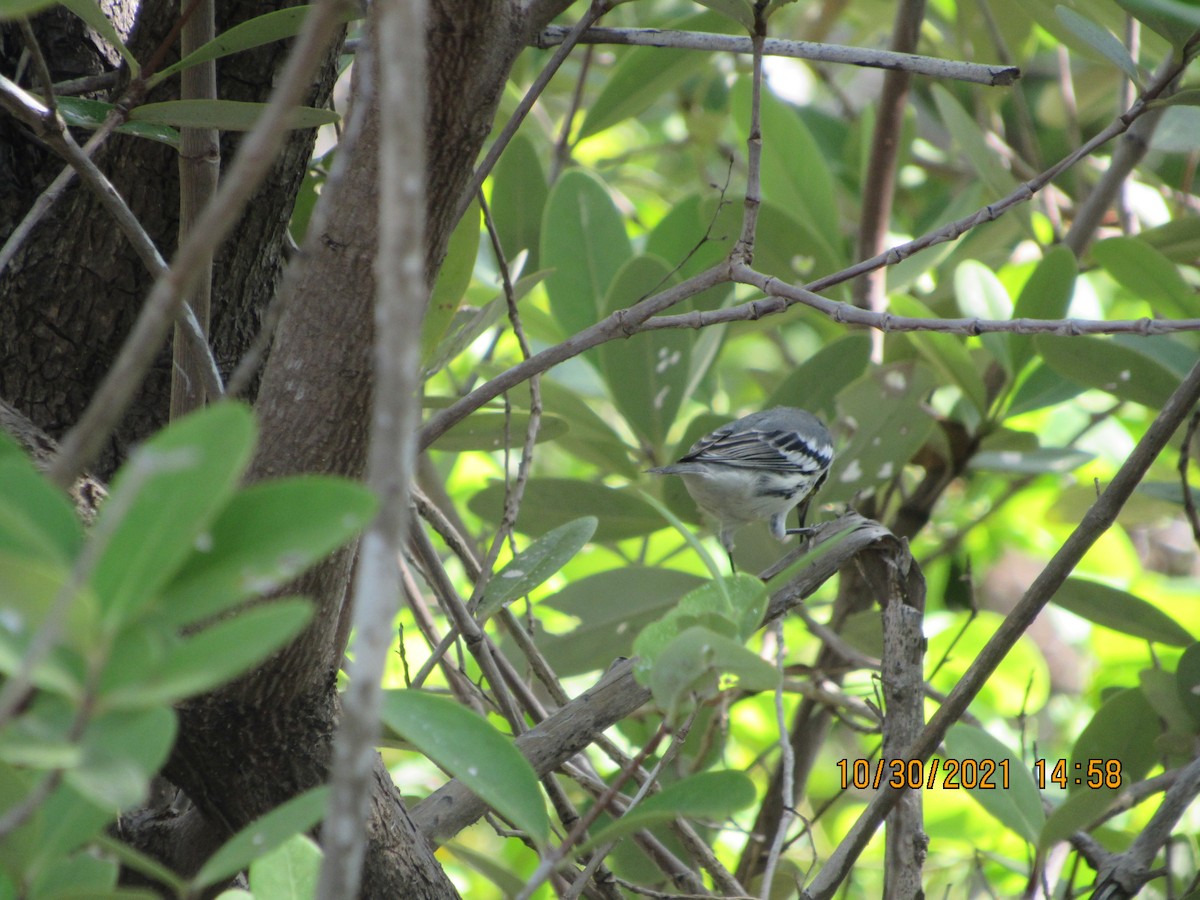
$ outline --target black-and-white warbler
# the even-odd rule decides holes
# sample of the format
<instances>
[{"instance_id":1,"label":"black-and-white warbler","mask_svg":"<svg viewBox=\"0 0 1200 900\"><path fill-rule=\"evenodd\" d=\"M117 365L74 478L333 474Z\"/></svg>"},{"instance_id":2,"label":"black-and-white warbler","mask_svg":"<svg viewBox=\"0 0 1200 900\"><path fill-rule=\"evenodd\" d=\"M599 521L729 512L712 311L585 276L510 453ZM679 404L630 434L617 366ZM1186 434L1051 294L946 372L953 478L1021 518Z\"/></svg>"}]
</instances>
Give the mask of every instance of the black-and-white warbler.
<instances>
[{"instance_id":1,"label":"black-and-white warbler","mask_svg":"<svg viewBox=\"0 0 1200 900\"><path fill-rule=\"evenodd\" d=\"M699 439L677 463L647 470L651 473L681 475L688 491L699 507L718 521L720 542L732 558L733 532L741 524L769 518L770 530L777 540L785 541L790 533L805 533L804 522L809 502L826 477L833 458L833 440L826 426L810 412L790 407L779 407L750 414L723 426ZM790 532L784 523L788 512L800 505L799 528Z\"/></svg>"}]
</instances>

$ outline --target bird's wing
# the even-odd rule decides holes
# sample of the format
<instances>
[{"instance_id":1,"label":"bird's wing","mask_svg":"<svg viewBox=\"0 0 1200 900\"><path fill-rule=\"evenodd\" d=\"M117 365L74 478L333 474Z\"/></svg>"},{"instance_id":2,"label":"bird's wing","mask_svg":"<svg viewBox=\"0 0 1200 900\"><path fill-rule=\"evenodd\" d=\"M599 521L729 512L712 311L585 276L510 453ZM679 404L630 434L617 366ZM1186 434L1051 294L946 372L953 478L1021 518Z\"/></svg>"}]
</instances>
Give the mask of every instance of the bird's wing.
<instances>
[{"instance_id":1,"label":"bird's wing","mask_svg":"<svg viewBox=\"0 0 1200 900\"><path fill-rule=\"evenodd\" d=\"M823 443L813 445L794 433L786 431L752 429L735 432L730 428L721 428L697 442L680 462L701 462L790 473L814 473L828 467L833 448Z\"/></svg>"}]
</instances>

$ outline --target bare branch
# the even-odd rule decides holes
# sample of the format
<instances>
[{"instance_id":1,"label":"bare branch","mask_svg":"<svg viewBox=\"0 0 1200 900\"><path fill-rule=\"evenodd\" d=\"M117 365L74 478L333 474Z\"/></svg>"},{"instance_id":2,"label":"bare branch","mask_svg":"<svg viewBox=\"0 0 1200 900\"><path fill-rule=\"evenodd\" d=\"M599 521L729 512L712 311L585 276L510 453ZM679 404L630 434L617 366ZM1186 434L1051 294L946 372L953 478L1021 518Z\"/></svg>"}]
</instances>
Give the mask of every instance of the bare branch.
<instances>
[{"instance_id":1,"label":"bare branch","mask_svg":"<svg viewBox=\"0 0 1200 900\"><path fill-rule=\"evenodd\" d=\"M426 32L426 5L418 0L381 0L372 6L373 54L367 65L376 64L380 110L378 244L375 261L376 276L373 403L367 481L380 501L379 513L363 538L353 597L354 653L333 753L329 812L321 831L325 850L317 896L328 900L358 896L368 836L367 821L382 701L382 679L400 597L398 559L405 546L409 520L409 489L415 469L421 323L428 300L425 272L425 152L426 58L424 41L411 39Z\"/></svg>"},{"instance_id":2,"label":"bare branch","mask_svg":"<svg viewBox=\"0 0 1200 900\"><path fill-rule=\"evenodd\" d=\"M910 72L936 78L960 80L992 86L1010 86L1020 75L1020 70L1012 66L993 66L945 60L930 57L838 45L778 39L766 39L763 50L764 55L794 58ZM606 28L587 28L576 41L583 44L616 44L753 54L753 44L751 38L720 34L656 29ZM544 49L563 43L570 29L560 26L549 26L537 37L536 46Z\"/></svg>"},{"instance_id":3,"label":"bare branch","mask_svg":"<svg viewBox=\"0 0 1200 900\"><path fill-rule=\"evenodd\" d=\"M1200 758L1196 758L1178 773L1178 777L1165 793L1162 803L1128 849L1122 853L1111 856L1098 872L1093 896L1113 900L1135 897L1150 877L1152 864L1157 854L1171 838L1172 830L1183 814L1200 793Z\"/></svg>"}]
</instances>

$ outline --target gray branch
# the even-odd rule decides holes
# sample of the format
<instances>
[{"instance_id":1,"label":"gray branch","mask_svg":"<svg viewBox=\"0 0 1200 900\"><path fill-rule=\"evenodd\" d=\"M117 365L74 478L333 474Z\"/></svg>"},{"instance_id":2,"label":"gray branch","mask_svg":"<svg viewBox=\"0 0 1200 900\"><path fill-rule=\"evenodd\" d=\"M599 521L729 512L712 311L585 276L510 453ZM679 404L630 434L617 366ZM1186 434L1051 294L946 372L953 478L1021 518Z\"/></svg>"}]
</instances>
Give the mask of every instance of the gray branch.
<instances>
[{"instance_id":1,"label":"gray branch","mask_svg":"<svg viewBox=\"0 0 1200 900\"><path fill-rule=\"evenodd\" d=\"M901 70L940 79L952 79L992 86L1012 85L1020 75L1019 68L1011 66L974 64L911 54L838 45L768 38L764 41L763 55L852 65L890 70ZM655 29L592 27L583 32L577 42L583 44L613 44L753 54L751 38L712 33ZM571 30L568 26L549 26L537 37L536 46L543 49L562 44Z\"/></svg>"}]
</instances>

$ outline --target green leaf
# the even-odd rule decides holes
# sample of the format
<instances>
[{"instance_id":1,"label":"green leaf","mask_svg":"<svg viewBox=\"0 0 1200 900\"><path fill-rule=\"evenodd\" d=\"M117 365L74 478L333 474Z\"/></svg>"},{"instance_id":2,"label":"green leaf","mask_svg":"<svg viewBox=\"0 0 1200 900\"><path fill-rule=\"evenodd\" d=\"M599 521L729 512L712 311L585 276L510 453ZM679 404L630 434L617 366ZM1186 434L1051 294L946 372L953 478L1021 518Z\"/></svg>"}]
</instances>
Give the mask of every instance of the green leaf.
<instances>
[{"instance_id":1,"label":"green leaf","mask_svg":"<svg viewBox=\"0 0 1200 900\"><path fill-rule=\"evenodd\" d=\"M1100 24L1063 5L1057 5L1055 9L1055 13L1064 26L1103 57L1107 59L1123 71L1134 84L1140 84L1140 77L1135 64L1127 49L1115 36Z\"/></svg>"},{"instance_id":2,"label":"green leaf","mask_svg":"<svg viewBox=\"0 0 1200 900\"><path fill-rule=\"evenodd\" d=\"M319 786L291 799L244 828L226 842L204 865L189 884L193 892L198 893L203 888L235 874L283 844L295 835L308 831L323 819L329 791L328 786Z\"/></svg>"},{"instance_id":3,"label":"green leaf","mask_svg":"<svg viewBox=\"0 0 1200 900\"><path fill-rule=\"evenodd\" d=\"M536 775L529 763L508 739L477 714L450 700L415 690L384 691L382 719L384 723L467 787L486 803L529 835L538 846L546 846L549 836L549 823Z\"/></svg>"},{"instance_id":4,"label":"green leaf","mask_svg":"<svg viewBox=\"0 0 1200 900\"><path fill-rule=\"evenodd\" d=\"M137 711L112 711L92 720L88 725L81 742L84 755L78 766L65 772L65 782L98 805L123 809L144 801L151 777L157 773L166 759L175 739L177 724L174 712L164 707Z\"/></svg>"},{"instance_id":5,"label":"green leaf","mask_svg":"<svg viewBox=\"0 0 1200 900\"><path fill-rule=\"evenodd\" d=\"M825 154L795 108L778 99L770 90L763 90L761 98L761 123L763 139L761 166L762 195L764 200L781 210L803 227L806 249L794 246L791 254L806 253L816 258L816 269L822 272L836 270L844 264L844 254L831 224L840 221L834 186L835 180L825 161ZM731 97L732 111L736 125L744 141L748 135L751 105L751 85L748 77L741 77L733 87Z\"/></svg>"},{"instance_id":6,"label":"green leaf","mask_svg":"<svg viewBox=\"0 0 1200 900\"><path fill-rule=\"evenodd\" d=\"M1118 4L1136 18L1171 42L1175 47L1182 47L1200 28L1200 9L1193 5L1175 0L1117 0Z\"/></svg>"},{"instance_id":7,"label":"green leaf","mask_svg":"<svg viewBox=\"0 0 1200 900\"><path fill-rule=\"evenodd\" d=\"M595 532L598 522L595 517L586 516L554 529L541 537L516 556L499 572L492 577L484 591L476 616L479 621L484 621L516 599L529 593L557 572L585 546Z\"/></svg>"},{"instance_id":8,"label":"green leaf","mask_svg":"<svg viewBox=\"0 0 1200 900\"><path fill-rule=\"evenodd\" d=\"M1038 840L1038 848L1044 852L1060 841L1067 839L1076 832L1088 829L1099 820L1118 799L1116 792L1104 790L1073 791L1048 817ZM1053 762L1047 759L1047 772L1051 767Z\"/></svg>"},{"instance_id":9,"label":"green leaf","mask_svg":"<svg viewBox=\"0 0 1200 900\"><path fill-rule=\"evenodd\" d=\"M195 550L164 589L161 615L166 623L185 626L209 617L245 599L278 589L357 534L369 523L377 506L375 497L364 486L339 478L311 475L254 484L238 492L197 542L204 548Z\"/></svg>"},{"instance_id":10,"label":"green leaf","mask_svg":"<svg viewBox=\"0 0 1200 900\"><path fill-rule=\"evenodd\" d=\"M22 456L0 458L0 552L43 561L67 564L73 561L83 543L83 536L79 521L69 501Z\"/></svg>"},{"instance_id":11,"label":"green leaf","mask_svg":"<svg viewBox=\"0 0 1200 900\"><path fill-rule=\"evenodd\" d=\"M179 419L143 445L115 477L109 498L100 511L93 533L102 534L113 528L111 536L89 582L102 602L111 626L147 605L191 553L195 542L227 501L250 458L255 438L255 425L249 410L238 403L221 403ZM122 515L117 523L108 522L115 515Z\"/></svg>"},{"instance_id":12,"label":"green leaf","mask_svg":"<svg viewBox=\"0 0 1200 900\"><path fill-rule=\"evenodd\" d=\"M480 411L471 414L448 430L433 446L433 450L457 453L470 450L493 451L501 450L506 446L518 452L525 439L530 417L526 412L515 412ZM540 420L536 443L559 439L567 433L568 425L564 420L552 415L543 415Z\"/></svg>"},{"instance_id":13,"label":"green leaf","mask_svg":"<svg viewBox=\"0 0 1200 900\"><path fill-rule=\"evenodd\" d=\"M465 350L471 343L488 329L494 326L506 313L508 300L501 294L480 307L460 305L451 320L444 335L429 359L423 360L423 373L428 375L441 370L446 364ZM513 287L514 300L519 301L543 279L547 273L537 272L519 279ZM528 321L528 308L524 312Z\"/></svg>"},{"instance_id":14,"label":"green leaf","mask_svg":"<svg viewBox=\"0 0 1200 900\"><path fill-rule=\"evenodd\" d=\"M141 681L119 687L104 696L104 701L112 707L137 707L174 702L203 692L231 680L264 659L285 644L300 631L312 615L312 604L304 599L293 598L273 601L240 611L236 616L218 622L181 641L155 669L146 673Z\"/></svg>"},{"instance_id":15,"label":"green leaf","mask_svg":"<svg viewBox=\"0 0 1200 900\"><path fill-rule=\"evenodd\" d=\"M1016 181L1011 172L1001 164L999 155L989 145L981 128L951 93L940 85L934 84L930 89L943 122L975 172L979 175L990 192L996 196L1005 196L1015 188Z\"/></svg>"},{"instance_id":16,"label":"green leaf","mask_svg":"<svg viewBox=\"0 0 1200 900\"><path fill-rule=\"evenodd\" d=\"M1139 687L1156 714L1163 723L1168 734L1186 735L1189 743L1196 729L1197 721L1188 709L1183 695L1180 689L1182 683L1179 677L1179 665L1173 673L1163 669L1143 669L1139 674ZM1170 763L1164 762L1164 768L1169 767ZM1179 761L1185 764L1191 758ZM1183 656L1188 655L1185 649Z\"/></svg>"},{"instance_id":17,"label":"green leaf","mask_svg":"<svg viewBox=\"0 0 1200 900\"><path fill-rule=\"evenodd\" d=\"M694 699L701 700L715 695L719 689L721 676L732 675L737 677L739 688L749 691L772 690L778 682L779 674L776 668L748 649L739 641L701 625L695 625L682 632L659 651L651 666L647 681L657 703L672 718L693 707Z\"/></svg>"},{"instance_id":18,"label":"green leaf","mask_svg":"<svg viewBox=\"0 0 1200 900\"><path fill-rule=\"evenodd\" d=\"M990 268L978 261L969 259L957 265L954 274L955 294L959 308L965 317L995 320L1007 320L1012 317L1013 303L1003 285ZM1010 347L1005 334L987 333L980 337L981 341L995 359L1011 374L1013 370Z\"/></svg>"},{"instance_id":19,"label":"green leaf","mask_svg":"<svg viewBox=\"0 0 1200 900\"><path fill-rule=\"evenodd\" d=\"M754 10L749 0L695 0L700 4L715 11L741 25L748 30L752 30L754 26Z\"/></svg>"},{"instance_id":20,"label":"green leaf","mask_svg":"<svg viewBox=\"0 0 1200 900\"><path fill-rule=\"evenodd\" d=\"M1012 417L1034 410L1067 402L1083 392L1084 388L1075 382L1065 378L1048 366L1038 362L1031 367L1009 399L1005 412L1005 417ZM1034 347L1031 340L1030 347Z\"/></svg>"},{"instance_id":21,"label":"green leaf","mask_svg":"<svg viewBox=\"0 0 1200 900\"><path fill-rule=\"evenodd\" d=\"M57 102L59 111L68 125L96 130L103 125L109 113L115 108L114 104L77 97L58 97ZM144 138L168 145L178 150L180 142L179 130L166 126L144 122L124 122L116 128L117 132Z\"/></svg>"},{"instance_id":22,"label":"green leaf","mask_svg":"<svg viewBox=\"0 0 1200 900\"><path fill-rule=\"evenodd\" d=\"M1190 715L1195 725L1200 726L1200 643L1193 643L1187 647L1178 661L1175 674L1179 699Z\"/></svg>"},{"instance_id":23,"label":"green leaf","mask_svg":"<svg viewBox=\"0 0 1200 900\"><path fill-rule=\"evenodd\" d=\"M1135 237L1114 237L1096 243L1091 250L1092 256L1111 276L1134 296L1145 300L1153 309L1155 315L1185 318L1200 316L1200 304L1193 290L1173 262L1145 241Z\"/></svg>"},{"instance_id":24,"label":"green leaf","mask_svg":"<svg viewBox=\"0 0 1200 900\"><path fill-rule=\"evenodd\" d=\"M1037 335L1033 343L1047 365L1063 376L1081 385L1101 390L1123 399L1141 404L1159 410L1183 378L1167 364L1179 351L1194 352L1168 336L1141 337L1133 346L1113 339L1087 335L1067 336Z\"/></svg>"},{"instance_id":25,"label":"green leaf","mask_svg":"<svg viewBox=\"0 0 1200 900\"><path fill-rule=\"evenodd\" d=\"M1004 472L1025 475L1071 472L1094 458L1094 454L1073 448L1038 448L1030 450L987 450L974 454L967 465L971 470Z\"/></svg>"},{"instance_id":26,"label":"green leaf","mask_svg":"<svg viewBox=\"0 0 1200 900\"><path fill-rule=\"evenodd\" d=\"M541 387L544 406L566 421L569 427L566 433L558 438L557 443L578 458L596 464L606 471L632 479L638 477L639 469L631 459L631 449L614 429L609 420L615 421L616 417L611 415L606 418L597 412L598 402L592 398L586 399L575 391L549 379L543 379Z\"/></svg>"},{"instance_id":27,"label":"green leaf","mask_svg":"<svg viewBox=\"0 0 1200 900\"><path fill-rule=\"evenodd\" d=\"M1020 292L1013 311L1014 318L1048 319L1059 319L1065 317L1074 289L1078 266L1074 254L1062 243L1047 250ZM1014 372L1020 372L1035 355L1032 335L1009 334L1008 336Z\"/></svg>"},{"instance_id":28,"label":"green leaf","mask_svg":"<svg viewBox=\"0 0 1200 900\"><path fill-rule=\"evenodd\" d=\"M662 791L647 798L612 824L598 832L580 848L580 852L609 842L654 824L671 821L677 818L713 820L720 821L755 802L755 788L749 778L741 772L727 770L700 773L668 785Z\"/></svg>"},{"instance_id":29,"label":"green leaf","mask_svg":"<svg viewBox=\"0 0 1200 900\"><path fill-rule=\"evenodd\" d=\"M527 484L517 525L519 531L536 537L579 517L580 513L595 516L600 522L593 540L599 542L610 542L652 533L662 526L661 519L653 508L634 494L602 485L569 478L531 478ZM504 493L503 483L496 481L472 497L468 505L472 512L488 522L498 522L502 512Z\"/></svg>"},{"instance_id":30,"label":"green leaf","mask_svg":"<svg viewBox=\"0 0 1200 900\"><path fill-rule=\"evenodd\" d=\"M563 175L555 185L547 202L541 236L541 259L544 266L553 270L547 277L545 283L552 313L566 334L570 336L597 322L601 304L619 270L633 254L623 220L604 184L594 176L579 170L570 170ZM628 304L638 299L630 296Z\"/></svg>"},{"instance_id":31,"label":"green leaf","mask_svg":"<svg viewBox=\"0 0 1200 900\"><path fill-rule=\"evenodd\" d=\"M451 235L446 254L430 297L422 323L421 356L423 363L432 359L463 300L472 277L479 248L481 210L477 197L471 203Z\"/></svg>"},{"instance_id":32,"label":"green leaf","mask_svg":"<svg viewBox=\"0 0 1200 900\"><path fill-rule=\"evenodd\" d=\"M70 857L56 859L53 866L40 872L27 896L35 897L78 898L86 897L92 900L103 900L121 895L114 892L117 883L118 867L115 861L100 859L85 851Z\"/></svg>"},{"instance_id":33,"label":"green leaf","mask_svg":"<svg viewBox=\"0 0 1200 900\"><path fill-rule=\"evenodd\" d=\"M676 606L682 596L704 582L698 576L672 569L628 566L604 571L569 582L557 593L543 600L541 605L551 607L574 617L579 622L571 631L560 635L538 634L538 645L553 669L564 677L606 667L616 658L634 655L633 642L645 627Z\"/></svg>"},{"instance_id":34,"label":"green leaf","mask_svg":"<svg viewBox=\"0 0 1200 900\"><path fill-rule=\"evenodd\" d=\"M311 6L304 5L274 11L256 17L229 28L182 59L157 73L148 80L148 87L152 88L174 74L203 62L218 59L243 51L292 37L299 33ZM360 16L356 11L342 17L347 22Z\"/></svg>"},{"instance_id":35,"label":"green leaf","mask_svg":"<svg viewBox=\"0 0 1200 900\"><path fill-rule=\"evenodd\" d=\"M540 265L539 247L542 221L549 193L545 174L533 141L519 132L512 140L501 156L491 176L490 208L501 246L510 264L522 250L529 254L524 267L525 272L536 271Z\"/></svg>"},{"instance_id":36,"label":"green leaf","mask_svg":"<svg viewBox=\"0 0 1200 900\"><path fill-rule=\"evenodd\" d=\"M935 378L929 368L916 361L872 368L861 378L843 390L838 396L839 418L854 423L855 429L848 444L837 451L827 482L818 496L822 503L848 502L858 492L873 488L896 477L933 431L934 422L924 404L935 385Z\"/></svg>"},{"instance_id":37,"label":"green leaf","mask_svg":"<svg viewBox=\"0 0 1200 900\"><path fill-rule=\"evenodd\" d=\"M255 125L268 104L238 101L194 99L144 104L133 109L130 114L130 121L179 127L220 129L227 131L250 131ZM292 129L314 128L339 121L339 116L331 110L306 107L297 107L290 111L288 127Z\"/></svg>"},{"instance_id":38,"label":"green leaf","mask_svg":"<svg viewBox=\"0 0 1200 900\"><path fill-rule=\"evenodd\" d=\"M109 18L94 0L62 0L62 5L70 10L101 36L106 42L115 47L130 70L131 75L136 79L140 74L140 66L138 61L124 43Z\"/></svg>"},{"instance_id":39,"label":"green leaf","mask_svg":"<svg viewBox=\"0 0 1200 900\"><path fill-rule=\"evenodd\" d=\"M691 75L703 71L707 63L701 54L689 52L674 52L652 47L635 47L619 52L618 62L604 81L604 86L600 93L587 107L587 113L575 138L577 142L631 118L638 116ZM674 29L695 31L728 32L729 24L718 15L704 13L680 20L669 26Z\"/></svg>"},{"instance_id":40,"label":"green leaf","mask_svg":"<svg viewBox=\"0 0 1200 900\"><path fill-rule=\"evenodd\" d=\"M783 405L803 408L831 422L836 416L835 398L840 391L865 373L869 364L871 343L870 337L864 334L853 334L833 341L825 345L789 374L771 394L763 409Z\"/></svg>"},{"instance_id":41,"label":"green leaf","mask_svg":"<svg viewBox=\"0 0 1200 900\"><path fill-rule=\"evenodd\" d=\"M55 4L58 0L0 0L0 21L30 16Z\"/></svg>"},{"instance_id":42,"label":"green leaf","mask_svg":"<svg viewBox=\"0 0 1200 900\"><path fill-rule=\"evenodd\" d=\"M905 335L924 360L948 381L958 385L966 399L974 406L981 416L986 415L987 408L986 390L976 364L965 346L964 339L956 335L930 332L910 332ZM897 315L918 318L938 318L928 307L911 297L904 295L894 295L888 299L890 311Z\"/></svg>"},{"instance_id":43,"label":"green leaf","mask_svg":"<svg viewBox=\"0 0 1200 900\"><path fill-rule=\"evenodd\" d=\"M994 789L980 787L968 788L973 799L1005 826L1031 843L1036 842L1045 822L1045 816L1036 784L1025 763L1005 745L980 728L959 723L951 727L946 736L945 743L949 755L961 761L972 760L978 765L983 759L995 762L998 767L992 782ZM1001 772L1006 772L1007 788L1001 784ZM1007 769L998 768L1001 761L1007 763Z\"/></svg>"},{"instance_id":44,"label":"green leaf","mask_svg":"<svg viewBox=\"0 0 1200 900\"><path fill-rule=\"evenodd\" d=\"M633 335L624 340L606 342L598 350L601 370L613 402L632 428L652 447L661 448L683 402L690 382L691 350L695 340L692 331L684 329L664 329ZM671 285L674 279L667 263L655 257L639 256L628 261L620 270L609 289L603 311L607 315Z\"/></svg>"},{"instance_id":45,"label":"green leaf","mask_svg":"<svg viewBox=\"0 0 1200 900\"><path fill-rule=\"evenodd\" d=\"M1127 592L1098 583L1078 578L1069 578L1052 598L1055 604L1093 623L1142 639L1175 646L1188 646L1195 640L1190 633L1157 607Z\"/></svg>"},{"instance_id":46,"label":"green leaf","mask_svg":"<svg viewBox=\"0 0 1200 900\"><path fill-rule=\"evenodd\" d=\"M1162 730L1157 714L1140 689L1130 688L1113 692L1096 712L1075 743L1071 753L1068 789L1070 793L1105 793L1115 797L1116 790L1088 785L1089 765L1099 763L1102 771L1105 762L1119 760L1122 785L1141 781L1159 760L1155 740Z\"/></svg>"},{"instance_id":47,"label":"green leaf","mask_svg":"<svg viewBox=\"0 0 1200 900\"><path fill-rule=\"evenodd\" d=\"M295 834L279 847L253 861L250 867L249 877L251 888L256 896L276 900L310 900L315 896L323 854L315 842L305 834Z\"/></svg>"}]
</instances>

